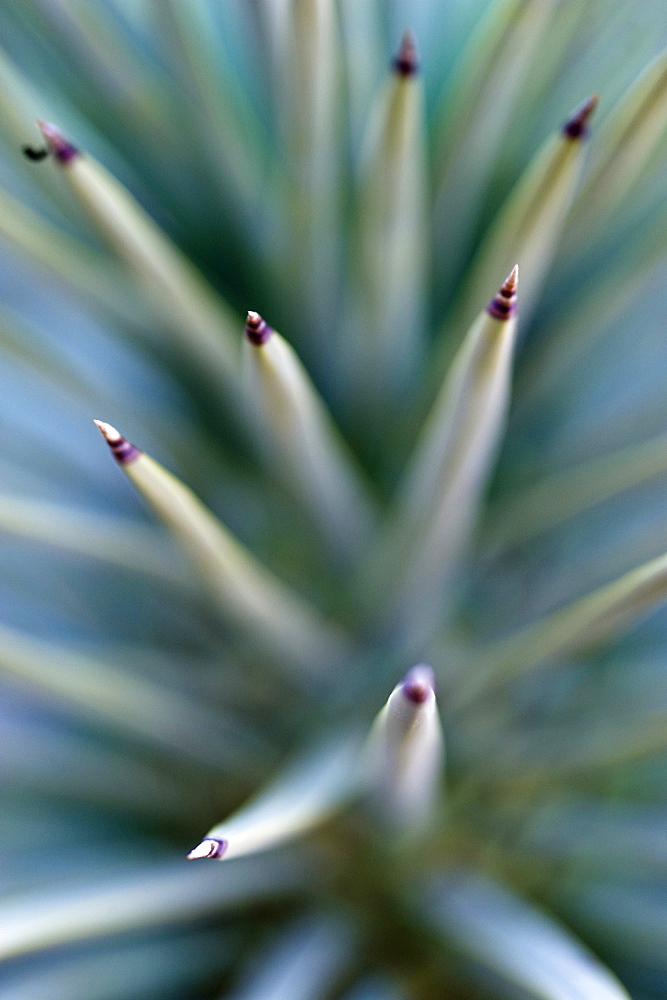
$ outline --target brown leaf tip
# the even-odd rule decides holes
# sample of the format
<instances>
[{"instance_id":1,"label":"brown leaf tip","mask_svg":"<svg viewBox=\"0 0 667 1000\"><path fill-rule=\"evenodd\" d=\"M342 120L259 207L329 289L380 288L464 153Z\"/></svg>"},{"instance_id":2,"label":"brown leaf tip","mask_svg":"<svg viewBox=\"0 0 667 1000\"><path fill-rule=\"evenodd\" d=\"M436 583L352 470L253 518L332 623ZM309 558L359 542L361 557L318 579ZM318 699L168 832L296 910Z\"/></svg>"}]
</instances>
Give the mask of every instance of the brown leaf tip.
<instances>
[{"instance_id":1,"label":"brown leaf tip","mask_svg":"<svg viewBox=\"0 0 667 1000\"><path fill-rule=\"evenodd\" d=\"M187 860L195 860L205 858L221 858L224 854L228 845L228 841L211 838L206 838L196 847L188 853Z\"/></svg>"},{"instance_id":2,"label":"brown leaf tip","mask_svg":"<svg viewBox=\"0 0 667 1000\"><path fill-rule=\"evenodd\" d=\"M136 460L142 454L141 451L125 439L116 428L105 422L98 420L94 420L95 425L97 426L110 448L114 457L119 464L128 464Z\"/></svg>"},{"instance_id":3,"label":"brown leaf tip","mask_svg":"<svg viewBox=\"0 0 667 1000\"><path fill-rule=\"evenodd\" d=\"M45 139L49 150L57 161L61 164L67 164L79 155L79 150L67 140L56 126L50 123L38 120L37 124Z\"/></svg>"},{"instance_id":4,"label":"brown leaf tip","mask_svg":"<svg viewBox=\"0 0 667 1000\"><path fill-rule=\"evenodd\" d=\"M515 265L497 294L487 307L487 311L490 316L500 320L507 320L517 312L518 265Z\"/></svg>"},{"instance_id":5,"label":"brown leaf tip","mask_svg":"<svg viewBox=\"0 0 667 1000\"><path fill-rule=\"evenodd\" d=\"M406 77L417 75L419 68L415 40L411 30L406 30L403 34L399 50L393 61L393 69L399 76Z\"/></svg>"},{"instance_id":6,"label":"brown leaf tip","mask_svg":"<svg viewBox=\"0 0 667 1000\"><path fill-rule=\"evenodd\" d=\"M404 696L414 704L419 705L424 704L435 691L435 680L433 671L431 667L425 664L418 664L410 670L402 682L401 689Z\"/></svg>"},{"instance_id":7,"label":"brown leaf tip","mask_svg":"<svg viewBox=\"0 0 667 1000\"><path fill-rule=\"evenodd\" d=\"M274 331L257 312L249 311L247 314L246 324L244 333L248 341L256 346L261 346L268 340Z\"/></svg>"},{"instance_id":8,"label":"brown leaf tip","mask_svg":"<svg viewBox=\"0 0 667 1000\"><path fill-rule=\"evenodd\" d=\"M599 95L594 94L577 107L563 127L563 134L568 137L575 140L586 137L588 130L588 123L599 101Z\"/></svg>"}]
</instances>

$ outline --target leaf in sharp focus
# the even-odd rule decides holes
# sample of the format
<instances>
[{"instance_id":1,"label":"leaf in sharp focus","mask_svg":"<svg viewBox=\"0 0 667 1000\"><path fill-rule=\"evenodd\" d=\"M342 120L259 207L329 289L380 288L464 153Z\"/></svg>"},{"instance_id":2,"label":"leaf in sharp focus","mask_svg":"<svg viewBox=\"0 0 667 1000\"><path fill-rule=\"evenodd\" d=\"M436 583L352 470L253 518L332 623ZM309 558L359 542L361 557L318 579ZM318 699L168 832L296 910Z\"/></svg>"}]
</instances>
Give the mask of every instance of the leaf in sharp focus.
<instances>
[{"instance_id":1,"label":"leaf in sharp focus","mask_svg":"<svg viewBox=\"0 0 667 1000\"><path fill-rule=\"evenodd\" d=\"M293 761L266 787L226 820L212 828L201 843L188 854L190 860L213 858L227 859L260 852L303 835L322 823L359 793L363 779L358 769L361 742L358 737L346 735L327 740Z\"/></svg>"},{"instance_id":2,"label":"leaf in sharp focus","mask_svg":"<svg viewBox=\"0 0 667 1000\"><path fill-rule=\"evenodd\" d=\"M104 879L98 875L92 885L83 884L5 899L0 902L0 960L11 958L108 935L133 933L140 929L182 924L288 894L304 885L312 876L309 863L301 854L298 859L283 854L250 861L237 861L220 870L219 876L208 867L184 866L182 861L162 861L152 866L144 864L138 869L113 878Z\"/></svg>"},{"instance_id":3,"label":"leaf in sharp focus","mask_svg":"<svg viewBox=\"0 0 667 1000\"><path fill-rule=\"evenodd\" d=\"M234 391L239 362L239 351L234 331L236 324L230 310L176 246L149 216L129 192L99 163L73 146L54 125L41 122L40 127L54 159L59 165L77 200L108 243L122 261L156 313L174 335L178 346L185 354L196 358L203 371L223 379L229 391Z\"/></svg>"},{"instance_id":4,"label":"leaf in sharp focus","mask_svg":"<svg viewBox=\"0 0 667 1000\"><path fill-rule=\"evenodd\" d=\"M368 488L352 455L340 435L322 399L292 347L255 312L249 312L245 330L244 361L248 413L264 455L296 495L305 502L325 537L335 560L354 561L368 545L375 515Z\"/></svg>"},{"instance_id":5,"label":"leaf in sharp focus","mask_svg":"<svg viewBox=\"0 0 667 1000\"><path fill-rule=\"evenodd\" d=\"M260 958L254 958L250 969L241 978L241 982L229 993L225 993L225 1000L325 1000L354 957L354 935L350 921L336 920L332 915L307 917L283 931L262 952Z\"/></svg>"},{"instance_id":6,"label":"leaf in sharp focus","mask_svg":"<svg viewBox=\"0 0 667 1000\"><path fill-rule=\"evenodd\" d=\"M646 615L667 597L667 554L642 565L564 608L552 613L533 625L529 625L514 635L495 643L493 647L475 657L471 671L451 694L451 701L457 708L538 666L546 660L562 653L569 653L586 644L608 640Z\"/></svg>"},{"instance_id":7,"label":"leaf in sharp focus","mask_svg":"<svg viewBox=\"0 0 667 1000\"><path fill-rule=\"evenodd\" d=\"M261 641L288 665L316 673L352 657L352 650L341 633L255 559L252 555L195 496L190 489L160 465L131 444L113 427L100 421L95 422L123 470L145 500L172 533L203 579L223 617L239 630Z\"/></svg>"},{"instance_id":8,"label":"leaf in sharp focus","mask_svg":"<svg viewBox=\"0 0 667 1000\"><path fill-rule=\"evenodd\" d=\"M518 989L530 1000L630 1000L628 993L612 973L569 931L554 918L527 901L492 882L472 874L462 873L445 881L434 889L430 896L429 914L432 922L457 951L500 980L500 986L508 997L514 998Z\"/></svg>"},{"instance_id":9,"label":"leaf in sharp focus","mask_svg":"<svg viewBox=\"0 0 667 1000\"><path fill-rule=\"evenodd\" d=\"M398 502L377 560L381 568L369 591L382 593L388 586L393 589L382 612L394 627L402 630L408 643L426 636L438 621L437 609L442 605L442 585L452 577L472 531L478 508L504 431L509 403L516 324L515 315L518 269L514 268L496 297L471 326L422 431L399 490Z\"/></svg>"},{"instance_id":10,"label":"leaf in sharp focus","mask_svg":"<svg viewBox=\"0 0 667 1000\"><path fill-rule=\"evenodd\" d=\"M560 234L578 183L585 151L588 122L597 104L597 96L593 96L574 110L557 135L548 140L535 155L499 210L474 257L464 281L460 307L455 310L467 323L490 288L495 287L516 260L522 270L522 315L527 319L532 312L546 276L554 259Z\"/></svg>"}]
</instances>

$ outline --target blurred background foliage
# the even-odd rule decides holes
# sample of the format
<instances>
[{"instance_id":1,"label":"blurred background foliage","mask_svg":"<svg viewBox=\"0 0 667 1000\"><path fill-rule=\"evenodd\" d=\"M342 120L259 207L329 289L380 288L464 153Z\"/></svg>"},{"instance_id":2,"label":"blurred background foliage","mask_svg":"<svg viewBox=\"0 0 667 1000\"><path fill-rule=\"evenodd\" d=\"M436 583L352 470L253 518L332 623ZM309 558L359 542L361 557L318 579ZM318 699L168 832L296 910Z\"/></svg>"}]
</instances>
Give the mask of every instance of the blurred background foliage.
<instances>
[{"instance_id":1,"label":"blurred background foliage","mask_svg":"<svg viewBox=\"0 0 667 1000\"><path fill-rule=\"evenodd\" d=\"M382 640L332 685L292 676L245 645L220 619L179 552L110 461L90 418L109 420L189 485L256 556L320 607L358 627L350 583L291 494L249 446L237 402L165 326L144 291L97 233L53 162L30 163L20 148L42 144L33 120L48 119L114 174L228 301L241 333L246 309L258 309L297 350L371 478L380 509L388 505L437 379L466 332L457 316L465 275L488 227L537 149L589 93L600 93L587 164L591 176L617 101L667 42L667 8L643 2L409 0L6 0L0 7L0 759L0 946L5 998L233 997L368 1000L439 996L617 1000L623 989L586 976L563 942L517 899L533 900L571 927L623 981L634 1000L662 1000L667 986L667 694L664 608L616 639L555 652L547 667L451 711L447 696L497 641L667 551L667 463L665 222L667 87L656 101L655 137L640 168L581 185L538 299L520 324L515 385L508 429L475 540L415 658L434 662L448 747L452 823L444 817L418 859L393 855L356 812L328 825L317 843L218 865L185 865L185 852L318 732L370 721L410 662ZM427 166L423 318L424 354L403 398L384 408L367 401L350 365L357 329L355 231L368 125L405 26L415 32L423 81ZM297 61L287 59L286 24L311 7L331 30L320 51L332 60L330 102L314 147L331 173L320 191L303 190ZM487 71L483 36L517 8L542 21L521 63L511 40L494 66L498 81L516 71L514 87L475 103L475 75ZM440 887L439 877L461 863L484 878ZM405 911L394 912L404 865L416 882ZM504 925L515 930L506 943L493 936Z\"/></svg>"}]
</instances>

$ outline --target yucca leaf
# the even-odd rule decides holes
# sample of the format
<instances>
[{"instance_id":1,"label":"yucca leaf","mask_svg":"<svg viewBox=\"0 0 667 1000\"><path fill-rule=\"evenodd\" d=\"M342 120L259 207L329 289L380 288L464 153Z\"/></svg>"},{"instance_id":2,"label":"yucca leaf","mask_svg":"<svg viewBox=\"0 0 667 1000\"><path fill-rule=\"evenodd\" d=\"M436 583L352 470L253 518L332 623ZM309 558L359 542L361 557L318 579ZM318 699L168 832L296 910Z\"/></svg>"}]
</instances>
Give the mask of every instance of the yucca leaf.
<instances>
[{"instance_id":1,"label":"yucca leaf","mask_svg":"<svg viewBox=\"0 0 667 1000\"><path fill-rule=\"evenodd\" d=\"M255 312L249 312L246 327L244 360L248 405L248 418L255 425L260 444L266 457L293 491L303 500L321 528L334 555L349 561L359 558L359 553L367 547L375 515L368 488L316 389L291 346Z\"/></svg>"},{"instance_id":2,"label":"yucca leaf","mask_svg":"<svg viewBox=\"0 0 667 1000\"><path fill-rule=\"evenodd\" d=\"M597 139L595 159L576 200L576 210L571 221L570 239L584 244L590 241L590 234L595 233L616 209L642 173L667 131L667 51L663 51L646 67L607 117Z\"/></svg>"},{"instance_id":3,"label":"yucca leaf","mask_svg":"<svg viewBox=\"0 0 667 1000\"><path fill-rule=\"evenodd\" d=\"M493 537L492 546L521 544L556 525L632 488L643 484L667 472L667 435L658 435L650 440L619 451L549 477L504 505L504 510L497 511L495 522L491 530Z\"/></svg>"},{"instance_id":4,"label":"yucca leaf","mask_svg":"<svg viewBox=\"0 0 667 1000\"><path fill-rule=\"evenodd\" d=\"M220 878L212 877L210 869L164 860L89 884L71 885L46 893L36 892L32 899L27 895L18 900L5 899L0 906L0 960L109 935L131 933L148 926L154 927L183 924L189 920L249 905L257 900L277 897L293 891L307 878L307 871L302 862L297 868L293 858L285 856L234 862L221 871Z\"/></svg>"},{"instance_id":5,"label":"yucca leaf","mask_svg":"<svg viewBox=\"0 0 667 1000\"><path fill-rule=\"evenodd\" d=\"M37 995L43 1000L61 1000L65 996L70 1000L108 1000L110 983L123 983L123 1000L141 1000L158 991L161 997L177 997L194 982L209 980L229 961L232 944L220 930L199 932L180 939L167 939L117 947L110 951L76 954L68 960L57 959L38 969L26 969L5 973L3 992L7 1000L33 1000Z\"/></svg>"},{"instance_id":6,"label":"yucca leaf","mask_svg":"<svg viewBox=\"0 0 667 1000\"><path fill-rule=\"evenodd\" d=\"M277 940L272 941L261 963L254 962L253 967L229 995L229 1000L319 1000L329 996L332 987L352 958L354 935L349 923L318 914L304 919L281 933Z\"/></svg>"},{"instance_id":7,"label":"yucca leaf","mask_svg":"<svg viewBox=\"0 0 667 1000\"><path fill-rule=\"evenodd\" d=\"M91 157L80 152L52 124L40 123L43 135L79 203L124 264L159 317L176 335L178 344L185 354L196 358L205 370L212 370L229 385L233 385L232 376L238 369L238 347L233 334L234 320L231 311L132 196L105 168Z\"/></svg>"},{"instance_id":8,"label":"yucca leaf","mask_svg":"<svg viewBox=\"0 0 667 1000\"><path fill-rule=\"evenodd\" d=\"M433 673L430 667L418 664L395 688L374 722L366 749L366 764L369 774L369 787L379 809L397 827L404 830L412 830L422 828L436 809L438 798L438 787L441 783L444 758L444 743L436 702Z\"/></svg>"},{"instance_id":9,"label":"yucca leaf","mask_svg":"<svg viewBox=\"0 0 667 1000\"><path fill-rule=\"evenodd\" d=\"M135 739L159 746L163 753L210 763L213 767L230 768L243 743L245 753L250 753L255 736L235 720L227 719L228 734L220 733L220 716L195 700L139 674L56 644L26 636L5 626L0 626L0 672L24 685L51 695L59 703L76 714L110 727L111 731L132 734Z\"/></svg>"},{"instance_id":10,"label":"yucca leaf","mask_svg":"<svg viewBox=\"0 0 667 1000\"><path fill-rule=\"evenodd\" d=\"M300 836L321 824L359 792L362 777L357 768L360 748L360 739L347 734L320 744L298 757L272 782L232 816L212 828L201 843L189 853L189 859L216 858L228 859L264 851Z\"/></svg>"},{"instance_id":11,"label":"yucca leaf","mask_svg":"<svg viewBox=\"0 0 667 1000\"><path fill-rule=\"evenodd\" d=\"M537 153L499 211L476 254L464 282L462 315L469 318L491 288L496 287L516 260L522 270L522 312L526 317L531 315L546 275L553 261L559 237L580 177L588 121L598 102L595 96L588 99L573 112L557 136L550 139Z\"/></svg>"},{"instance_id":12,"label":"yucca leaf","mask_svg":"<svg viewBox=\"0 0 667 1000\"><path fill-rule=\"evenodd\" d=\"M380 556L381 573L376 587L392 587L384 613L394 627L402 630L408 643L426 637L427 622L432 622L445 582L451 577L465 548L504 429L509 400L512 360L516 329L515 317L518 273L516 266L492 302L471 326L423 428L398 493L397 508L388 526L384 552Z\"/></svg>"},{"instance_id":13,"label":"yucca leaf","mask_svg":"<svg viewBox=\"0 0 667 1000\"><path fill-rule=\"evenodd\" d=\"M493 975L502 996L515 997L520 990L521 995L539 1000L629 1000L629 996L616 978L584 946L553 918L500 886L476 876L460 873L433 890L432 917L439 928L456 949L479 966L482 972Z\"/></svg>"},{"instance_id":14,"label":"yucca leaf","mask_svg":"<svg viewBox=\"0 0 667 1000\"><path fill-rule=\"evenodd\" d=\"M110 425L97 421L98 426L122 468L147 502L172 533L205 582L224 618L238 627L252 626L254 635L261 632L285 660L299 669L321 670L352 654L341 634L257 561L224 527L187 487L156 462L130 444Z\"/></svg>"},{"instance_id":15,"label":"yucca leaf","mask_svg":"<svg viewBox=\"0 0 667 1000\"><path fill-rule=\"evenodd\" d=\"M360 384L353 386L357 400L361 394L367 410L384 406L387 393L402 397L412 384L424 351L423 332L426 303L424 277L428 269L428 224L426 206L426 171L423 97L414 39L406 32L394 62L391 78L385 85L369 122L360 169L357 224L358 255L355 270L358 280L358 296L350 338L351 371L357 371Z\"/></svg>"},{"instance_id":16,"label":"yucca leaf","mask_svg":"<svg viewBox=\"0 0 667 1000\"><path fill-rule=\"evenodd\" d=\"M489 692L497 686L508 682L555 656L576 651L587 645L607 641L619 632L647 614L667 596L667 556L661 556L633 570L614 581L502 641L476 659L475 675L464 678L454 697L459 706L483 691Z\"/></svg>"},{"instance_id":17,"label":"yucca leaf","mask_svg":"<svg viewBox=\"0 0 667 1000\"><path fill-rule=\"evenodd\" d=\"M129 519L111 518L69 508L51 503L40 503L30 497L0 496L0 531L23 537L31 541L44 543L141 573L153 575L182 587L188 587L188 577L166 554L155 531Z\"/></svg>"},{"instance_id":18,"label":"yucca leaf","mask_svg":"<svg viewBox=\"0 0 667 1000\"><path fill-rule=\"evenodd\" d=\"M439 248L438 271L450 283L460 269L460 264L473 236L485 189L492 174L500 147L511 129L511 123L530 64L542 47L545 35L551 23L555 5L549 0L496 0L489 8L470 40L453 73L453 78L440 101L434 128L437 146L435 156L435 225Z\"/></svg>"}]
</instances>

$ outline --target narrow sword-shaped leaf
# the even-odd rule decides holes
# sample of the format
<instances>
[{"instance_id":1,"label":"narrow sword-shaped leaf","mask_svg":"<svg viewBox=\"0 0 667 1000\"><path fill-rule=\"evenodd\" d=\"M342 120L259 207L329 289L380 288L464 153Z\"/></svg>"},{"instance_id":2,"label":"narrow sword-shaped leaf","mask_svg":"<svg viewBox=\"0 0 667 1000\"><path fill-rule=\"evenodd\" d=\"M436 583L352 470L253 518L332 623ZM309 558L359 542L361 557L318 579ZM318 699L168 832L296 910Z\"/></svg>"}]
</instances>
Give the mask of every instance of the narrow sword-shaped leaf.
<instances>
[{"instance_id":1,"label":"narrow sword-shaped leaf","mask_svg":"<svg viewBox=\"0 0 667 1000\"><path fill-rule=\"evenodd\" d=\"M350 452L339 434L321 398L292 347L255 312L249 312L245 332L244 358L249 419L254 419L260 444L289 487L304 500L323 532L335 557L341 557L347 562L354 559L367 546L374 521L374 513L368 490Z\"/></svg>"},{"instance_id":2,"label":"narrow sword-shaped leaf","mask_svg":"<svg viewBox=\"0 0 667 1000\"><path fill-rule=\"evenodd\" d=\"M263 952L259 960L254 958L252 971L242 978L241 983L225 996L226 1000L323 1000L331 995L332 987L353 958L353 933L349 922L338 921L334 917L318 915L306 918L282 932Z\"/></svg>"},{"instance_id":3,"label":"narrow sword-shaped leaf","mask_svg":"<svg viewBox=\"0 0 667 1000\"><path fill-rule=\"evenodd\" d=\"M479 876L462 873L434 889L431 899L430 918L459 952L502 980L514 995L517 990L529 1000L630 1000L628 993L614 975L576 938L554 918L528 901Z\"/></svg>"},{"instance_id":4,"label":"narrow sword-shaped leaf","mask_svg":"<svg viewBox=\"0 0 667 1000\"><path fill-rule=\"evenodd\" d=\"M0 531L38 542L44 543L141 573L149 574L188 588L188 576L166 556L155 531L127 519L105 517L26 497L0 495Z\"/></svg>"},{"instance_id":5,"label":"narrow sword-shaped leaf","mask_svg":"<svg viewBox=\"0 0 667 1000\"><path fill-rule=\"evenodd\" d=\"M639 178L667 132L667 50L663 50L644 70L614 107L601 127L597 136L593 161L575 200L575 208L569 221L567 239L576 252L589 243Z\"/></svg>"},{"instance_id":6,"label":"narrow sword-shaped leaf","mask_svg":"<svg viewBox=\"0 0 667 1000\"><path fill-rule=\"evenodd\" d=\"M535 351L527 357L519 376L517 418L522 419L535 406L543 406L544 397L555 390L609 331L622 313L637 302L646 287L660 272L664 256L664 233L667 226L667 210L652 217L635 244L624 243L622 250L601 269L578 295L565 295L542 325Z\"/></svg>"},{"instance_id":7,"label":"narrow sword-shaped leaf","mask_svg":"<svg viewBox=\"0 0 667 1000\"><path fill-rule=\"evenodd\" d=\"M144 1000L148 996L173 997L180 991L191 989L193 983L212 979L230 961L232 948L230 938L217 928L166 940L133 942L116 945L111 953L105 949L102 953L82 954L78 951L62 960L60 956L44 967L44 963L3 974L3 1000L64 1000L109 1000L111 983L122 984L122 1000Z\"/></svg>"},{"instance_id":8,"label":"narrow sword-shaped leaf","mask_svg":"<svg viewBox=\"0 0 667 1000\"><path fill-rule=\"evenodd\" d=\"M433 670L429 667L421 664L412 669L395 688L374 723L366 749L365 766L368 770L369 790L377 805L394 824L404 830L421 829L431 817L438 802L438 791L444 763L444 742L436 701Z\"/></svg>"},{"instance_id":9,"label":"narrow sword-shaped leaf","mask_svg":"<svg viewBox=\"0 0 667 1000\"><path fill-rule=\"evenodd\" d=\"M14 899L4 899L0 905L0 959L6 959L113 934L130 933L143 928L175 925L287 894L304 885L312 876L311 866L301 854L298 865L293 857L283 856L237 862L229 866L221 878L211 877L211 870L171 861L158 863L153 867L144 864L136 871L105 879L97 878L92 885L68 885L63 889L47 891L43 890Z\"/></svg>"},{"instance_id":10,"label":"narrow sword-shaped leaf","mask_svg":"<svg viewBox=\"0 0 667 1000\"><path fill-rule=\"evenodd\" d=\"M201 808L202 792L193 781L191 767L176 775L174 768L159 768L138 758L135 748L109 748L101 738L90 738L74 730L68 720L65 731L44 724L42 717L13 719L6 710L3 719L3 750L0 759L0 778L6 803L10 795L15 794L30 802L58 800L65 803L66 810L74 803L114 810L126 815L137 814L154 822L182 823L184 817ZM209 780L220 781L220 771L209 773ZM234 775L231 765L224 781L230 781ZM3 704L7 703L7 691L3 684ZM243 765L249 762L246 754Z\"/></svg>"},{"instance_id":11,"label":"narrow sword-shaped leaf","mask_svg":"<svg viewBox=\"0 0 667 1000\"><path fill-rule=\"evenodd\" d=\"M450 698L457 709L479 695L491 692L498 686L512 680L554 656L571 652L589 643L606 641L647 614L667 597L667 554L642 565L609 584L528 626L512 636L494 644L493 648L477 657L472 672L462 679Z\"/></svg>"},{"instance_id":12,"label":"narrow sword-shaped leaf","mask_svg":"<svg viewBox=\"0 0 667 1000\"><path fill-rule=\"evenodd\" d=\"M167 34L167 47L171 50L173 71L180 82L182 96L190 99L193 124L222 186L226 204L237 214L237 220L245 229L252 224L253 238L261 238L260 207L262 203L262 139L257 117L234 77L234 73L217 44L217 28L210 5L199 0L192 0L185 6L177 0L165 0L154 5L154 16Z\"/></svg>"},{"instance_id":13,"label":"narrow sword-shaped leaf","mask_svg":"<svg viewBox=\"0 0 667 1000\"><path fill-rule=\"evenodd\" d=\"M73 146L54 125L42 122L39 126L55 160L59 165L75 196L108 243L118 255L158 316L176 336L179 347L196 357L202 366L225 380L227 387L232 387L239 363L238 345L232 331L236 325L231 311L169 238L147 214L129 192L99 163Z\"/></svg>"},{"instance_id":14,"label":"narrow sword-shaped leaf","mask_svg":"<svg viewBox=\"0 0 667 1000\"><path fill-rule=\"evenodd\" d=\"M27 636L2 624L0 628L0 674L57 698L64 707L87 719L93 719L99 724L104 723L115 733L129 733L143 741L159 746L163 753L226 769L237 763L241 754L254 755L265 741L229 714L222 723L220 709L213 710L184 693L171 689L160 683L60 645Z\"/></svg>"},{"instance_id":15,"label":"narrow sword-shaped leaf","mask_svg":"<svg viewBox=\"0 0 667 1000\"><path fill-rule=\"evenodd\" d=\"M0 235L29 259L93 303L122 320L138 324L145 320L137 310L138 303L131 302L131 291L123 276L92 248L57 228L4 191L0 190Z\"/></svg>"},{"instance_id":16,"label":"narrow sword-shaped leaf","mask_svg":"<svg viewBox=\"0 0 667 1000\"><path fill-rule=\"evenodd\" d=\"M514 268L497 295L470 328L422 431L398 494L397 509L377 561L384 584L394 588L394 594L386 604L387 618L404 629L409 639L424 635L436 620L443 583L452 575L469 538L498 447L504 431L510 395L512 357L516 332L516 300L518 268ZM391 574L387 578L387 567L391 564Z\"/></svg>"},{"instance_id":17,"label":"narrow sword-shaped leaf","mask_svg":"<svg viewBox=\"0 0 667 1000\"><path fill-rule=\"evenodd\" d=\"M439 258L436 262L441 296L459 271L474 231L483 196L504 137L510 129L510 121L530 64L543 43L545 32L550 25L555 4L549 0L500 0L491 5L462 55L458 69L454 71L455 80L441 99L435 126L438 145L435 170L435 225Z\"/></svg>"},{"instance_id":18,"label":"narrow sword-shaped leaf","mask_svg":"<svg viewBox=\"0 0 667 1000\"><path fill-rule=\"evenodd\" d=\"M316 673L351 656L352 652L342 634L256 560L252 555L197 498L185 485L160 465L128 442L116 429L101 421L95 421L122 469L158 517L170 530L201 576L224 618L252 639L257 638L290 665Z\"/></svg>"},{"instance_id":19,"label":"narrow sword-shaped leaf","mask_svg":"<svg viewBox=\"0 0 667 1000\"><path fill-rule=\"evenodd\" d=\"M500 510L491 513L491 525L488 536L491 548L523 543L594 506L661 475L667 473L667 434L661 434L647 442L629 447L548 477L505 502Z\"/></svg>"},{"instance_id":20,"label":"narrow sword-shaped leaf","mask_svg":"<svg viewBox=\"0 0 667 1000\"><path fill-rule=\"evenodd\" d=\"M522 313L529 316L553 260L562 228L579 180L584 153L588 122L597 104L597 96L592 96L574 111L557 136L551 138L536 154L502 206L476 254L464 284L462 311L464 317L472 315L476 303L483 299L486 289L495 287L516 260L522 268Z\"/></svg>"},{"instance_id":21,"label":"narrow sword-shaped leaf","mask_svg":"<svg viewBox=\"0 0 667 1000\"><path fill-rule=\"evenodd\" d=\"M288 250L279 253L277 261L283 283L283 291L298 304L298 313L307 313L311 332L330 331L336 310L340 268L341 158L339 152L342 99L342 64L338 23L334 0L283 0L273 4L275 56L275 95L277 99L277 117L282 126L287 177L286 211L283 222ZM310 345L312 353L328 357L329 342Z\"/></svg>"},{"instance_id":22,"label":"narrow sword-shaped leaf","mask_svg":"<svg viewBox=\"0 0 667 1000\"><path fill-rule=\"evenodd\" d=\"M188 854L189 860L231 858L264 851L303 835L321 824L350 801L360 790L362 778L358 768L361 741L357 737L346 735L320 744L288 765L272 782L231 816L211 829L201 843Z\"/></svg>"},{"instance_id":23,"label":"narrow sword-shaped leaf","mask_svg":"<svg viewBox=\"0 0 667 1000\"><path fill-rule=\"evenodd\" d=\"M428 221L426 207L427 177L426 172L423 95L414 41L407 31L393 65L393 71L372 113L366 138L359 185L357 230L359 299L351 348L359 384L355 387L368 409L386 402L387 395L403 394L410 385L422 357L425 316L425 276L428 270Z\"/></svg>"}]
</instances>

